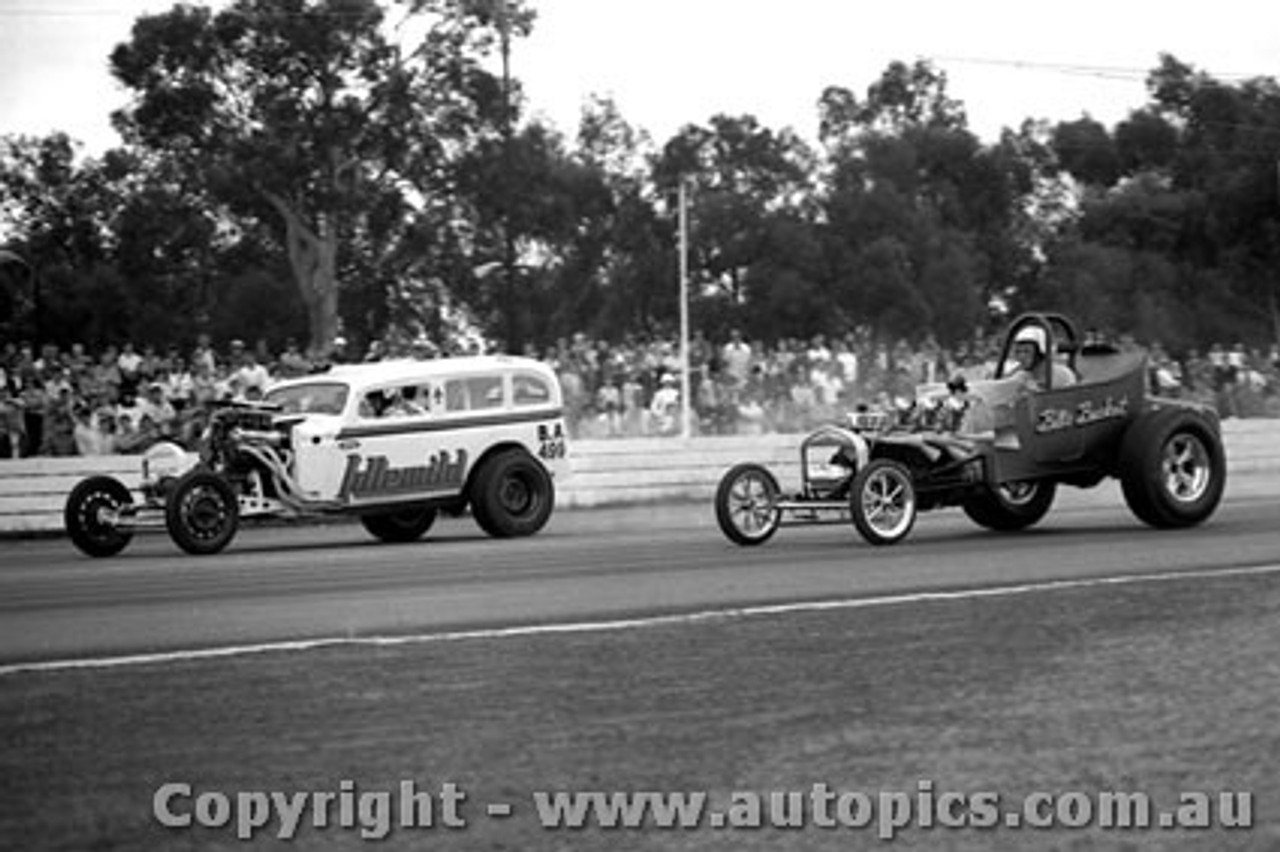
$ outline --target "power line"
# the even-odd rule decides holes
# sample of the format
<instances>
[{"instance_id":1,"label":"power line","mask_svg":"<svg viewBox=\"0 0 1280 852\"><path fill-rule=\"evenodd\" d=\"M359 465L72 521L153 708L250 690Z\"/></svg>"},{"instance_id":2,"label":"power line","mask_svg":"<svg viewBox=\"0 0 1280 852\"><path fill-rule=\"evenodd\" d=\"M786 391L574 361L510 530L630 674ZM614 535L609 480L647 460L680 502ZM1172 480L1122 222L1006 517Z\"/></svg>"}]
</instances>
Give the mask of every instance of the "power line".
<instances>
[{"instance_id":1,"label":"power line","mask_svg":"<svg viewBox=\"0 0 1280 852\"><path fill-rule=\"evenodd\" d=\"M1042 71L1077 76L1084 76L1125 81L1145 81L1155 69L1130 67L1080 64L1076 63L1052 62L982 57L958 56L932 56L928 59L939 64L954 63L1007 67L1019 70ZM1253 74L1235 72L1229 73L1210 73L1201 69L1192 69L1201 72L1216 80L1237 82L1273 76L1259 73Z\"/></svg>"},{"instance_id":2,"label":"power line","mask_svg":"<svg viewBox=\"0 0 1280 852\"><path fill-rule=\"evenodd\" d=\"M128 14L140 17L146 15L158 16L166 14L172 8L149 11L120 6L114 7L97 6L81 8L60 8L36 7L0 8L0 18L70 18L113 17ZM298 12L282 10L235 10L220 4L206 6L197 6L196 9L205 9L216 14L224 12L245 15L276 17L330 17L343 18L363 15L365 11L359 10L322 9L315 8Z\"/></svg>"}]
</instances>

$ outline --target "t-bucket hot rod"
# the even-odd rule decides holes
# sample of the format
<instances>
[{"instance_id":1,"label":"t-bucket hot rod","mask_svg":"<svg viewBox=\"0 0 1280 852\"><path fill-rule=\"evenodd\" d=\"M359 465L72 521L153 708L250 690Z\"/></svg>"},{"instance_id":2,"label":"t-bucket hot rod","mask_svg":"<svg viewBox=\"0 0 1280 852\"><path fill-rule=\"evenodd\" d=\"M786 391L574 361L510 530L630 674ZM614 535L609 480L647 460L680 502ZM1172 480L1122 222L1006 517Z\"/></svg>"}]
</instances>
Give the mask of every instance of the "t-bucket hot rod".
<instances>
[{"instance_id":1,"label":"t-bucket hot rod","mask_svg":"<svg viewBox=\"0 0 1280 852\"><path fill-rule=\"evenodd\" d=\"M996 531L1017 531L1038 523L1050 509L1059 485L1089 488L1112 476L1119 479L1127 506L1138 519L1158 529L1199 525L1214 513L1225 487L1226 463L1216 411L1187 401L1147 395L1147 354L1082 340L1070 319L1050 312L1020 315L1008 328L993 378L968 383L962 380L920 388L909 410L851 412L847 423L820 427L800 442L800 491L786 497L772 472L755 462L736 465L723 476L714 499L721 531L737 545L758 545L770 539L780 526L850 520L866 541L881 546L901 541L912 529L919 511L958 505L977 524ZM1015 341L1040 340L1043 357L1032 371L1016 368Z\"/></svg>"}]
</instances>

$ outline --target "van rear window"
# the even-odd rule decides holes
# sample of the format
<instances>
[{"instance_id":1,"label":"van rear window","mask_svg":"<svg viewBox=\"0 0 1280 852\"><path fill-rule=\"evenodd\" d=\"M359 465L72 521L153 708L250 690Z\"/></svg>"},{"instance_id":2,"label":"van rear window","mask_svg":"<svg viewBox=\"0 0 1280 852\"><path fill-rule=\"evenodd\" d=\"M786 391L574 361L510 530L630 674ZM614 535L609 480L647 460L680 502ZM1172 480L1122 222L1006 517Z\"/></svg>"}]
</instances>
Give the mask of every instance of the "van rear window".
<instances>
[{"instance_id":1,"label":"van rear window","mask_svg":"<svg viewBox=\"0 0 1280 852\"><path fill-rule=\"evenodd\" d=\"M523 406L544 404L550 401L552 396L550 388L543 377L529 373L521 373L513 376L513 402L515 406Z\"/></svg>"}]
</instances>

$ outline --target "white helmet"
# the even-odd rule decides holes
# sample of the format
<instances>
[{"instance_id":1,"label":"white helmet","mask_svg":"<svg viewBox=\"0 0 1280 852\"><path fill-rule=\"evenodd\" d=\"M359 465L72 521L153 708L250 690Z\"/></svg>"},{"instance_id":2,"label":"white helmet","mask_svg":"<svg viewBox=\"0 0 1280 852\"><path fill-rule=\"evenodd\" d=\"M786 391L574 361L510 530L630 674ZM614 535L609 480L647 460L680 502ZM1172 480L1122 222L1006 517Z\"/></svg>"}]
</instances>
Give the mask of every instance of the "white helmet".
<instances>
[{"instance_id":1,"label":"white helmet","mask_svg":"<svg viewBox=\"0 0 1280 852\"><path fill-rule=\"evenodd\" d=\"M1018 331L1013 340L1013 344L1027 342L1033 344L1041 354L1047 353L1047 335L1044 329L1038 326L1025 326Z\"/></svg>"}]
</instances>

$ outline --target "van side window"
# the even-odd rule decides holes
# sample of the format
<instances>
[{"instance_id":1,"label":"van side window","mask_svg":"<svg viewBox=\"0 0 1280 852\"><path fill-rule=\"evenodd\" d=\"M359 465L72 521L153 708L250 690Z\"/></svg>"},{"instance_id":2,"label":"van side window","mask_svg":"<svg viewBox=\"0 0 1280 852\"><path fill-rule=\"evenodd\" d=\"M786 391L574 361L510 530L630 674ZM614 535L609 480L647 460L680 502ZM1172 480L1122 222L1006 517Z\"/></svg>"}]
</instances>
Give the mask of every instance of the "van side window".
<instances>
[{"instance_id":1,"label":"van side window","mask_svg":"<svg viewBox=\"0 0 1280 852\"><path fill-rule=\"evenodd\" d=\"M421 389L417 384L411 383L393 389L389 398L385 416L396 418L421 417L429 414L429 402L426 389Z\"/></svg>"},{"instance_id":2,"label":"van side window","mask_svg":"<svg viewBox=\"0 0 1280 852\"><path fill-rule=\"evenodd\" d=\"M450 379L445 382L445 409L450 412L482 410L502 407L504 403L502 377L498 375L490 376L486 375L455 379Z\"/></svg>"},{"instance_id":3,"label":"van side window","mask_svg":"<svg viewBox=\"0 0 1280 852\"><path fill-rule=\"evenodd\" d=\"M445 392L445 410L451 412L468 410L467 389L462 380L451 379L444 382Z\"/></svg>"},{"instance_id":4,"label":"van side window","mask_svg":"<svg viewBox=\"0 0 1280 852\"><path fill-rule=\"evenodd\" d=\"M388 396L382 389L366 392L360 399L357 412L358 416L363 419L379 419L386 414Z\"/></svg>"},{"instance_id":5,"label":"van side window","mask_svg":"<svg viewBox=\"0 0 1280 852\"><path fill-rule=\"evenodd\" d=\"M517 406L535 405L547 403L551 397L551 392L544 379L538 375L521 373L513 376L512 384L513 390L513 403Z\"/></svg>"},{"instance_id":6,"label":"van side window","mask_svg":"<svg viewBox=\"0 0 1280 852\"><path fill-rule=\"evenodd\" d=\"M501 376L483 376L466 379L471 410L503 407L503 385Z\"/></svg>"},{"instance_id":7,"label":"van side window","mask_svg":"<svg viewBox=\"0 0 1280 852\"><path fill-rule=\"evenodd\" d=\"M414 383L372 390L365 394L361 399L357 415L363 419L375 419L419 417L429 414L429 401L424 390Z\"/></svg>"}]
</instances>

